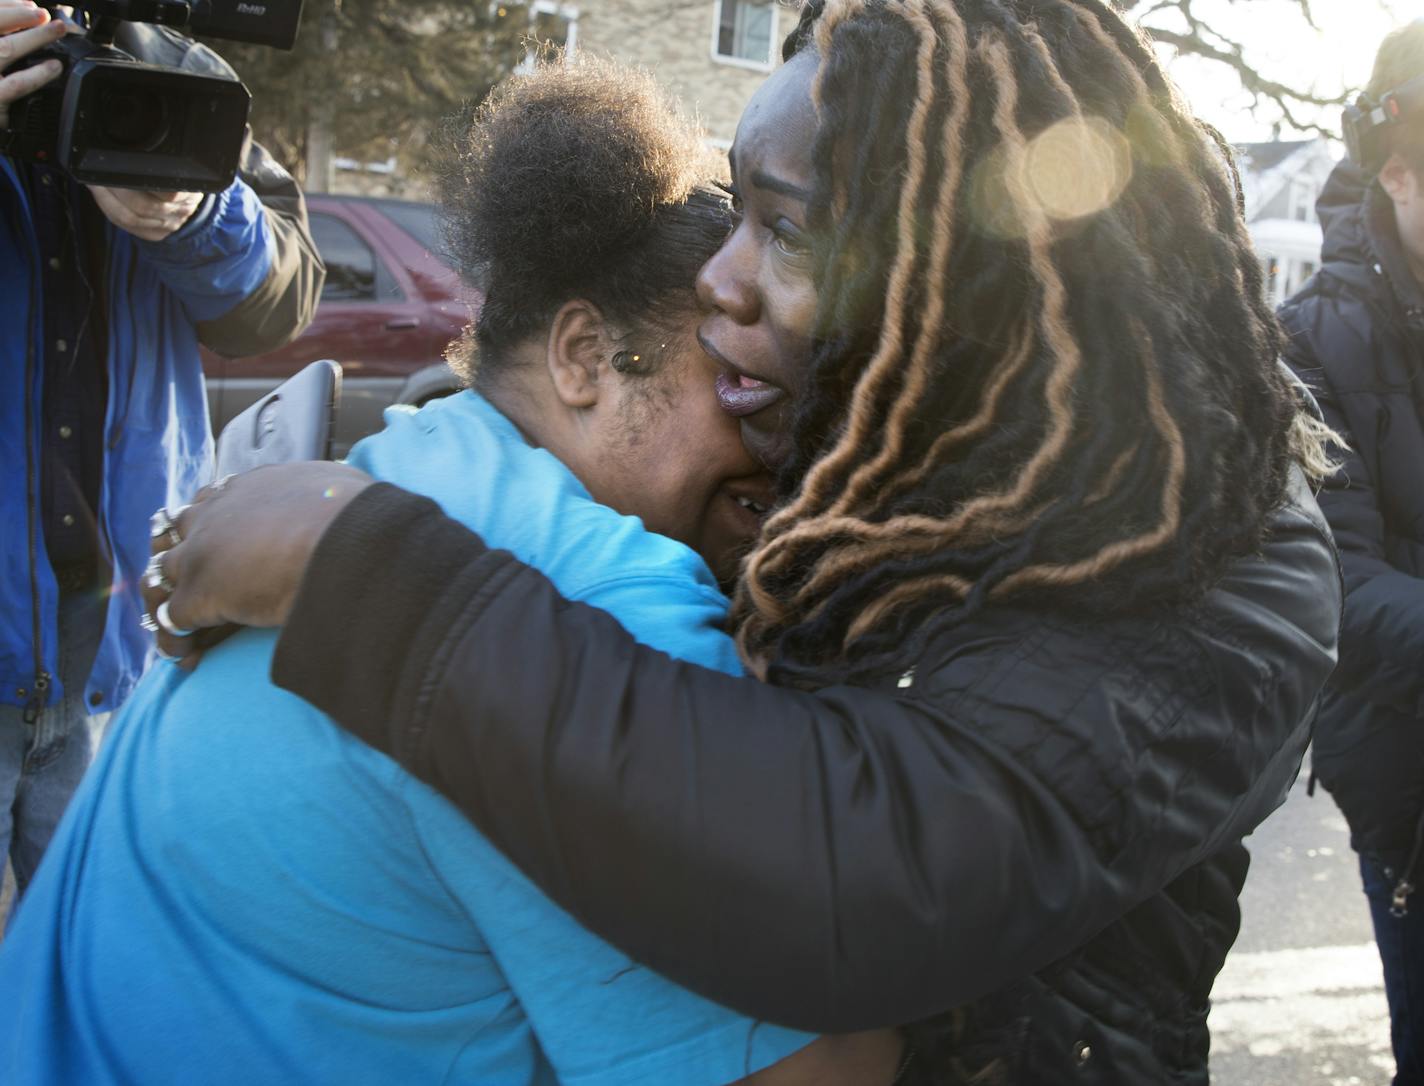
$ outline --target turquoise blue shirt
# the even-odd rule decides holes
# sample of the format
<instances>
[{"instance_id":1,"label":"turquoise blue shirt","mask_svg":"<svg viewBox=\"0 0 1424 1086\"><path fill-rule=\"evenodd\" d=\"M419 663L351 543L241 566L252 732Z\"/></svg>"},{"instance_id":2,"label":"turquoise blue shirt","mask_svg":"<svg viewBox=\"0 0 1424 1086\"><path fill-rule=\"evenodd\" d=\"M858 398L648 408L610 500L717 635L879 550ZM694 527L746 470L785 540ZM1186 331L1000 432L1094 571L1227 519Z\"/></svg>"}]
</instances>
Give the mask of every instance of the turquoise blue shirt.
<instances>
[{"instance_id":1,"label":"turquoise blue shirt","mask_svg":"<svg viewBox=\"0 0 1424 1086\"><path fill-rule=\"evenodd\" d=\"M115 723L0 946L0 1083L310 1083L647 1084L695 1086L729 1082L786 1057L812 1038L745 1018L680 989L594 937L548 900L437 794L267 679L275 633L249 630L215 649L192 675L165 664L148 675ZM545 572L565 596L607 609L642 641L688 660L736 672L734 648L721 630L726 600L695 553L596 503L560 461L527 445L509 421L471 392L410 412L391 412L387 429L353 449L352 464L439 501L448 513Z\"/></svg>"}]
</instances>

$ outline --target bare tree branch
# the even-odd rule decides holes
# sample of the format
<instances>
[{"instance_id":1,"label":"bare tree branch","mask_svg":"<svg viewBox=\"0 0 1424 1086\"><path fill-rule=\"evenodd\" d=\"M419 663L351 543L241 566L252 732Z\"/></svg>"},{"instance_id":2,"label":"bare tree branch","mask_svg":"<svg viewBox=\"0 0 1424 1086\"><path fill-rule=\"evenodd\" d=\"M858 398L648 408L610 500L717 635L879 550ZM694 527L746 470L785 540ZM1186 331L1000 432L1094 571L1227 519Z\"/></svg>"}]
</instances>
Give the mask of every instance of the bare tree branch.
<instances>
[{"instance_id":1,"label":"bare tree branch","mask_svg":"<svg viewBox=\"0 0 1424 1086\"><path fill-rule=\"evenodd\" d=\"M1330 97L1321 96L1311 91L1296 89L1262 76L1247 60L1240 49L1221 49L1197 36L1162 29L1154 29L1150 32L1155 40L1176 48L1180 53L1200 56L1231 68L1239 78L1243 89L1253 96L1253 109L1258 108L1263 99L1279 110L1285 123L1298 130L1334 138L1337 134L1336 129L1299 117L1298 112L1300 106L1326 108L1342 106L1348 99L1348 94Z\"/></svg>"},{"instance_id":2,"label":"bare tree branch","mask_svg":"<svg viewBox=\"0 0 1424 1086\"><path fill-rule=\"evenodd\" d=\"M1252 113L1266 107L1274 110L1284 123L1297 130L1333 137L1337 134L1331 122L1323 123L1312 115L1341 106L1352 96L1349 87L1337 95L1321 94L1314 85L1269 77L1262 71L1246 44L1232 36L1221 24L1221 20L1202 15L1194 0L1115 0L1119 10L1133 19L1157 42L1172 47L1180 55L1197 57L1227 67L1237 75L1243 90L1252 96ZM1298 18L1313 30L1320 32L1311 0L1289 0ZM1234 7L1242 7L1256 0L1229 0ZM1388 0L1376 0L1383 10L1390 11Z\"/></svg>"}]
</instances>

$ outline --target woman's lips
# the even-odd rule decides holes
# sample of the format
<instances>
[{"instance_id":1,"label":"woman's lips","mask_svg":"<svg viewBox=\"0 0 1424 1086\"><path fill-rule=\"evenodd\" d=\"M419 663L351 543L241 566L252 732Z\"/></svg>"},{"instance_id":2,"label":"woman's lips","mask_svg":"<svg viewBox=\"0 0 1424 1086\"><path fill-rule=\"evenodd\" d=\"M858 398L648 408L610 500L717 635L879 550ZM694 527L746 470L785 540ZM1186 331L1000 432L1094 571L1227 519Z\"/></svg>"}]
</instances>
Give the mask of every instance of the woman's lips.
<instances>
[{"instance_id":1,"label":"woman's lips","mask_svg":"<svg viewBox=\"0 0 1424 1086\"><path fill-rule=\"evenodd\" d=\"M783 390L767 383L739 374L733 374L723 371L718 374L716 380L716 391L721 409L735 417L743 417L757 413L781 399L784 394Z\"/></svg>"}]
</instances>

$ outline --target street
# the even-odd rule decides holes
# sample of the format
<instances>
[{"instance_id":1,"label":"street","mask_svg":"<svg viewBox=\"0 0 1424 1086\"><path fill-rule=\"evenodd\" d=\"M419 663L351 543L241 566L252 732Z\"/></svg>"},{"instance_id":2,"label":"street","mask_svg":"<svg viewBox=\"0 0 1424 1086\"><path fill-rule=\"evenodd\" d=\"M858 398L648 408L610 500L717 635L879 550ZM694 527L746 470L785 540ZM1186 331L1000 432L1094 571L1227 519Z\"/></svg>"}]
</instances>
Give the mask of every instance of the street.
<instances>
[{"instance_id":1,"label":"street","mask_svg":"<svg viewBox=\"0 0 1424 1086\"><path fill-rule=\"evenodd\" d=\"M1220 1086L1387 1086L1393 1073L1381 969L1345 823L1328 794L1319 788L1313 798L1306 795L1304 770L1286 804L1247 841L1253 861L1242 899L1242 933L1216 985L1210 1021L1212 1029L1211 1079Z\"/></svg>"}]
</instances>

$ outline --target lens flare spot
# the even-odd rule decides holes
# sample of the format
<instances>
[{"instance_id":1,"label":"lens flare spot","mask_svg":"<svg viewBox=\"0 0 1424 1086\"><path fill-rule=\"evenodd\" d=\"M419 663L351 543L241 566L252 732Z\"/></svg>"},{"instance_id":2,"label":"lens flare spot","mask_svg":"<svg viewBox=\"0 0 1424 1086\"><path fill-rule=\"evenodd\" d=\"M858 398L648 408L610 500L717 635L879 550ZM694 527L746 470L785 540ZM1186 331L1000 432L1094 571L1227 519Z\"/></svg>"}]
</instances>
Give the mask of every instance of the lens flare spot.
<instances>
[{"instance_id":1,"label":"lens flare spot","mask_svg":"<svg viewBox=\"0 0 1424 1086\"><path fill-rule=\"evenodd\" d=\"M1126 139L1112 126L1100 118L1075 118L1058 122L1035 137L1027 148L1023 161L1025 189L1045 215L1059 221L1079 219L1105 210L1115 202L1131 180L1133 167L1131 149Z\"/></svg>"},{"instance_id":2,"label":"lens flare spot","mask_svg":"<svg viewBox=\"0 0 1424 1086\"><path fill-rule=\"evenodd\" d=\"M1019 148L1002 145L981 159L970 181L970 199L976 225L983 231L998 238L1023 238L1035 224L1078 220L1110 208L1130 183L1133 173L1133 153L1128 140L1105 119L1072 117L1056 123Z\"/></svg>"},{"instance_id":3,"label":"lens flare spot","mask_svg":"<svg viewBox=\"0 0 1424 1086\"><path fill-rule=\"evenodd\" d=\"M327 487L323 493L323 498L330 499L336 497L336 491L335 487Z\"/></svg>"},{"instance_id":4,"label":"lens flare spot","mask_svg":"<svg viewBox=\"0 0 1424 1086\"><path fill-rule=\"evenodd\" d=\"M1028 231L1022 208L1023 196L1021 190L1022 170L1018 167L1022 156L1012 153L1007 146L1002 145L982 158L975 167L970 182L969 198L974 221L979 230L995 238L1006 239L1022 238Z\"/></svg>"},{"instance_id":5,"label":"lens flare spot","mask_svg":"<svg viewBox=\"0 0 1424 1086\"><path fill-rule=\"evenodd\" d=\"M1126 118L1124 131L1135 159L1144 166L1155 168L1176 168L1183 164L1183 150L1164 116L1146 103L1137 103L1131 107Z\"/></svg>"}]
</instances>

